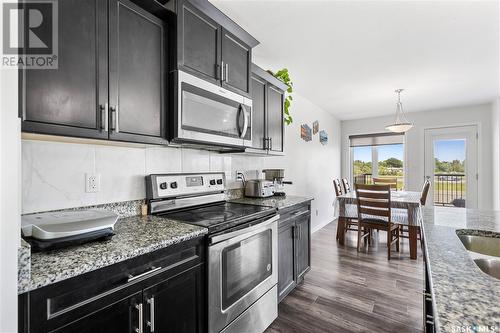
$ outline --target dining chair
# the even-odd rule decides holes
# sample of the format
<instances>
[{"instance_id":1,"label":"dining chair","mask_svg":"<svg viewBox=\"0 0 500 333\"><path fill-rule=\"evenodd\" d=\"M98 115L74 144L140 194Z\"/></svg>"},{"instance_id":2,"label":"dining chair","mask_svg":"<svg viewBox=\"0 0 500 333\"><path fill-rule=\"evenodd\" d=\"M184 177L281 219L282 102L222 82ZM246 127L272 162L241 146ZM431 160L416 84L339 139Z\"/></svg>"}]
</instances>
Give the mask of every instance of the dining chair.
<instances>
[{"instance_id":1,"label":"dining chair","mask_svg":"<svg viewBox=\"0 0 500 333\"><path fill-rule=\"evenodd\" d=\"M347 178L342 178L343 190L344 188L344 193L348 193L351 192L351 188L349 182Z\"/></svg>"},{"instance_id":2,"label":"dining chair","mask_svg":"<svg viewBox=\"0 0 500 333\"><path fill-rule=\"evenodd\" d=\"M357 200L358 212L358 238L357 249L359 253L362 240L366 237L370 237L370 230L381 230L387 232L387 248L388 260L391 260L391 249L392 245L396 244L396 249L399 253L400 240L399 225L393 223L391 217L391 189L390 185L369 185L355 184Z\"/></svg>"},{"instance_id":3,"label":"dining chair","mask_svg":"<svg viewBox=\"0 0 500 333\"><path fill-rule=\"evenodd\" d=\"M345 216L342 217L345 219L345 224L344 233L347 233L347 231L357 231L357 217L356 206L347 204L345 208ZM341 183L340 179L333 179L333 183L335 191L337 197L347 193ZM336 239L339 240L339 233L341 232L338 224L337 228L337 232Z\"/></svg>"},{"instance_id":4,"label":"dining chair","mask_svg":"<svg viewBox=\"0 0 500 333\"><path fill-rule=\"evenodd\" d=\"M372 177L373 183L373 184L378 185L388 185L390 186L392 190L397 190L397 178L393 177L388 178L384 178L374 177L373 179Z\"/></svg>"},{"instance_id":5,"label":"dining chair","mask_svg":"<svg viewBox=\"0 0 500 333\"><path fill-rule=\"evenodd\" d=\"M400 233L402 238L409 238L409 232L408 227L409 229L408 215L407 210L401 209L392 209L393 217L394 222L400 225ZM420 200L421 207L425 207L427 199L431 184L428 178L424 183L422 187L421 193ZM417 234L418 240L422 241L421 236L421 229L419 225L417 228Z\"/></svg>"}]
</instances>

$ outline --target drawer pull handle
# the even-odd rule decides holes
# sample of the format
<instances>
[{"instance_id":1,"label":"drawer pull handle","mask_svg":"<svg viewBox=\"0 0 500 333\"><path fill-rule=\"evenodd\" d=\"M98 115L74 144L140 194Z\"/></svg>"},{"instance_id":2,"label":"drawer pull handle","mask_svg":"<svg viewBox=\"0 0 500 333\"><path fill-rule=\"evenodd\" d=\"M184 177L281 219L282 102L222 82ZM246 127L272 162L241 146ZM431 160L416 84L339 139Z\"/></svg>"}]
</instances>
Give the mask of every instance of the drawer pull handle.
<instances>
[{"instance_id":1,"label":"drawer pull handle","mask_svg":"<svg viewBox=\"0 0 500 333\"><path fill-rule=\"evenodd\" d=\"M151 267L151 269L150 270L136 276L134 276L130 274L128 276L128 280L127 282L129 283L136 280L153 273L163 268L161 267Z\"/></svg>"}]
</instances>

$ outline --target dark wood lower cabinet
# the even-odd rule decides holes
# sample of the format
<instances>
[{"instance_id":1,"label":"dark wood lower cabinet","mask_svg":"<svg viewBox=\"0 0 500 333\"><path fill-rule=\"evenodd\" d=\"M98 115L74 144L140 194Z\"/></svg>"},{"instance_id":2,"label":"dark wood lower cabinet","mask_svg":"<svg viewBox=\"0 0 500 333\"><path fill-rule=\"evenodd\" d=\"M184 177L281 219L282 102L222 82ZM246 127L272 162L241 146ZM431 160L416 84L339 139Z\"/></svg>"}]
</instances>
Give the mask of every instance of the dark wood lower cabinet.
<instances>
[{"instance_id":1,"label":"dark wood lower cabinet","mask_svg":"<svg viewBox=\"0 0 500 333\"><path fill-rule=\"evenodd\" d=\"M142 300L142 294L139 292L133 295L101 309L64 327L57 329L51 332L64 333L79 333L90 332L115 333L135 332L135 330L139 328L139 310L138 308Z\"/></svg>"},{"instance_id":2,"label":"dark wood lower cabinet","mask_svg":"<svg viewBox=\"0 0 500 333\"><path fill-rule=\"evenodd\" d=\"M280 212L278 239L278 299L280 303L303 279L304 275L310 270L310 223L311 218L310 209L310 201L309 203L295 206Z\"/></svg>"},{"instance_id":3,"label":"dark wood lower cabinet","mask_svg":"<svg viewBox=\"0 0 500 333\"><path fill-rule=\"evenodd\" d=\"M203 332L204 316L203 288L204 274L203 266L198 266L149 288L144 290L144 304L146 307L145 315L146 313L144 332L190 332L194 333L199 332Z\"/></svg>"},{"instance_id":4,"label":"dark wood lower cabinet","mask_svg":"<svg viewBox=\"0 0 500 333\"><path fill-rule=\"evenodd\" d=\"M31 333L43 332L72 333L82 332L101 333L169 332L184 333L202 333L206 331L205 262L205 238L200 238L188 241L66 280L20 295L19 302L20 332Z\"/></svg>"}]
</instances>

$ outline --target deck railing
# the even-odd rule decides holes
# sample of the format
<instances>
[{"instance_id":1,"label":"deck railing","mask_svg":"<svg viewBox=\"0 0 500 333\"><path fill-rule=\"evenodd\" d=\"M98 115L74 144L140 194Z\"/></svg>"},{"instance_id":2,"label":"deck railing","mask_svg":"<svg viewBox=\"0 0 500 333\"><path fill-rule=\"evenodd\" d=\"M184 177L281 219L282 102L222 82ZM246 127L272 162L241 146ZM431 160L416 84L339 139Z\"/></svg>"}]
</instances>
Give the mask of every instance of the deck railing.
<instances>
[{"instance_id":1,"label":"deck railing","mask_svg":"<svg viewBox=\"0 0 500 333\"><path fill-rule=\"evenodd\" d=\"M465 207L466 191L466 178L464 174L434 174L434 201L435 205L461 207Z\"/></svg>"}]
</instances>

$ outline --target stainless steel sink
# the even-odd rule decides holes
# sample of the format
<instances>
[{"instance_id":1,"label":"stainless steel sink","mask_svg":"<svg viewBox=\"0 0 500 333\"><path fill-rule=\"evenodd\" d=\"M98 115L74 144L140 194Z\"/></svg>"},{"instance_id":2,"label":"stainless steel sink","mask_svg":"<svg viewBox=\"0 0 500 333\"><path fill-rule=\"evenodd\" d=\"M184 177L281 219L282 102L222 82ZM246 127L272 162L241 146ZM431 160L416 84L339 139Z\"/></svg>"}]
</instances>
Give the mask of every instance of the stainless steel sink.
<instances>
[{"instance_id":1,"label":"stainless steel sink","mask_svg":"<svg viewBox=\"0 0 500 333\"><path fill-rule=\"evenodd\" d=\"M500 259L475 259L474 261L479 268L485 273L498 279L500 279Z\"/></svg>"},{"instance_id":2,"label":"stainless steel sink","mask_svg":"<svg viewBox=\"0 0 500 333\"><path fill-rule=\"evenodd\" d=\"M500 238L479 236L471 235L457 235L467 250L485 255L491 256L500 257Z\"/></svg>"}]
</instances>

